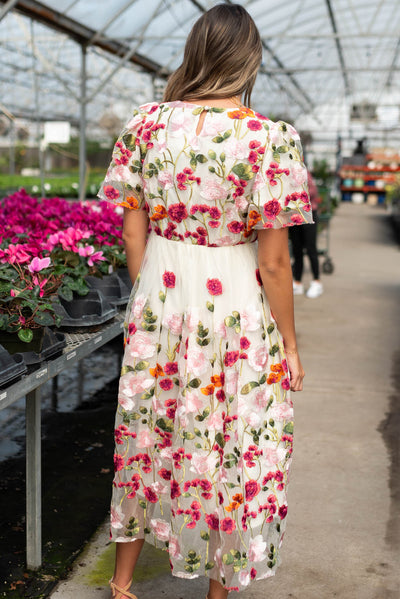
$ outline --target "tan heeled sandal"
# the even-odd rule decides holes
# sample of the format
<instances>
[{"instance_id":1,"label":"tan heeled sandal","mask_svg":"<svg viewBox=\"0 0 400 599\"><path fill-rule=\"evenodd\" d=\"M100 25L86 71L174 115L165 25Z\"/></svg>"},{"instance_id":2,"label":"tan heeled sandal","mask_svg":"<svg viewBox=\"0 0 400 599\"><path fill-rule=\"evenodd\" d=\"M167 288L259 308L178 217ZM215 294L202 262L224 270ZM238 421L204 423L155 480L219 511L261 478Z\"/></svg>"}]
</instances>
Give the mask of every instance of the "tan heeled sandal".
<instances>
[{"instance_id":1,"label":"tan heeled sandal","mask_svg":"<svg viewBox=\"0 0 400 599\"><path fill-rule=\"evenodd\" d=\"M132 581L124 588L122 588L115 584L112 579L109 582L112 591L112 595L113 599L120 599L121 596L125 596L131 599L137 599L136 595L133 594L129 592L130 587L132 583Z\"/></svg>"}]
</instances>

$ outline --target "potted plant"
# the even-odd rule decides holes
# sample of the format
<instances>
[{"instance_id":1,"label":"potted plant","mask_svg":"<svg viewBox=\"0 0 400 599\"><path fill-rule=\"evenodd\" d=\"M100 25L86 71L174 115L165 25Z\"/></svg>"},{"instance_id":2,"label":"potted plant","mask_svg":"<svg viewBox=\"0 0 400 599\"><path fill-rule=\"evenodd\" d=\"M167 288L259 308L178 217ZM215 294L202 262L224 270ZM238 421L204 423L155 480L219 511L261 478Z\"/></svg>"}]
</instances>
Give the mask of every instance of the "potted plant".
<instances>
[{"instance_id":1,"label":"potted plant","mask_svg":"<svg viewBox=\"0 0 400 599\"><path fill-rule=\"evenodd\" d=\"M54 297L61 283L62 275L55 273L49 257L42 258L38 257L30 258L22 249L11 244L1 253L8 255L9 260L0 264L0 343L11 353L27 351L41 352L45 326L59 325L60 319L54 308Z\"/></svg>"}]
</instances>

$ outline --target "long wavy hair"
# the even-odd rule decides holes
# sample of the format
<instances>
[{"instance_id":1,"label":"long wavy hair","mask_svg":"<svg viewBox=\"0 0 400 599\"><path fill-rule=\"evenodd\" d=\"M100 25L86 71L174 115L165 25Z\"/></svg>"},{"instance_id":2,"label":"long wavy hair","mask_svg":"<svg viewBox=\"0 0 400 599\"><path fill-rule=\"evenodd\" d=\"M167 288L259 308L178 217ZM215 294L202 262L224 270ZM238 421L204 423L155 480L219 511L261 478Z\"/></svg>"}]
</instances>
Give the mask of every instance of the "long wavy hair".
<instances>
[{"instance_id":1,"label":"long wavy hair","mask_svg":"<svg viewBox=\"0 0 400 599\"><path fill-rule=\"evenodd\" d=\"M262 44L259 32L249 13L240 5L219 4L207 11L196 21L186 41L183 62L169 78L164 95L164 101L229 98L239 95L243 97L244 105L250 106L251 94L262 59Z\"/></svg>"}]
</instances>

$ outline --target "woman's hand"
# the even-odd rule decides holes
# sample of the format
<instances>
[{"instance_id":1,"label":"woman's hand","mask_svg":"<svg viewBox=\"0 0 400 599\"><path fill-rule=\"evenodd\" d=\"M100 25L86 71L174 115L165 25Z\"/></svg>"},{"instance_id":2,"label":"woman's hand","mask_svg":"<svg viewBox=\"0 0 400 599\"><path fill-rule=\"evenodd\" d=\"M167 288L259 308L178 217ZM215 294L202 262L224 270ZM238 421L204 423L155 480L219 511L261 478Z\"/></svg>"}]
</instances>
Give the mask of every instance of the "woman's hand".
<instances>
[{"instance_id":1,"label":"woman's hand","mask_svg":"<svg viewBox=\"0 0 400 599\"><path fill-rule=\"evenodd\" d=\"M305 375L298 353L287 353L286 358L290 375L290 387L291 391L302 391L303 387L303 379Z\"/></svg>"}]
</instances>

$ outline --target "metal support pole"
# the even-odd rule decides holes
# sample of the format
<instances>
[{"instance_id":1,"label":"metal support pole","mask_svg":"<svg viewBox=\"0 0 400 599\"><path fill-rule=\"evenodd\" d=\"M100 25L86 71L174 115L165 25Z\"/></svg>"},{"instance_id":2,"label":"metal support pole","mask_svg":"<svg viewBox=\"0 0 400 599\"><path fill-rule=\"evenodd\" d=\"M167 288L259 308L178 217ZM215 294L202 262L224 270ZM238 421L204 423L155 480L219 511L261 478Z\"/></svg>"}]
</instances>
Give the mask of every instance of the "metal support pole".
<instances>
[{"instance_id":1,"label":"metal support pole","mask_svg":"<svg viewBox=\"0 0 400 599\"><path fill-rule=\"evenodd\" d=\"M30 569L36 569L40 567L42 562L42 547L41 512L41 417L40 394L40 386L26 395L26 529L27 551L27 567Z\"/></svg>"},{"instance_id":2,"label":"metal support pole","mask_svg":"<svg viewBox=\"0 0 400 599\"><path fill-rule=\"evenodd\" d=\"M52 383L51 404L51 408L53 411L57 411L58 407L58 375L57 375L52 379Z\"/></svg>"},{"instance_id":3,"label":"metal support pole","mask_svg":"<svg viewBox=\"0 0 400 599\"><path fill-rule=\"evenodd\" d=\"M80 133L79 156L79 198L81 202L85 199L86 189L86 106L87 102L86 71L86 64L87 48L83 44L81 47L81 72L80 91L81 89L80 98Z\"/></svg>"},{"instance_id":4,"label":"metal support pole","mask_svg":"<svg viewBox=\"0 0 400 599\"><path fill-rule=\"evenodd\" d=\"M45 197L44 178L44 165L41 135L40 105L39 75L37 69L36 51L35 47L34 28L33 20L31 18L30 25L31 44L32 54L32 62L33 76L34 92L36 124L37 133L36 133L38 149L38 155L40 171L41 191L41 195Z\"/></svg>"},{"instance_id":5,"label":"metal support pole","mask_svg":"<svg viewBox=\"0 0 400 599\"><path fill-rule=\"evenodd\" d=\"M14 176L15 172L16 152L16 129L14 120L10 119L10 135L9 158L9 174Z\"/></svg>"},{"instance_id":6,"label":"metal support pole","mask_svg":"<svg viewBox=\"0 0 400 599\"><path fill-rule=\"evenodd\" d=\"M77 405L79 406L83 403L84 397L84 380L85 376L84 359L83 359L79 361L78 366L78 401Z\"/></svg>"}]
</instances>

